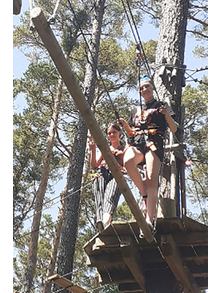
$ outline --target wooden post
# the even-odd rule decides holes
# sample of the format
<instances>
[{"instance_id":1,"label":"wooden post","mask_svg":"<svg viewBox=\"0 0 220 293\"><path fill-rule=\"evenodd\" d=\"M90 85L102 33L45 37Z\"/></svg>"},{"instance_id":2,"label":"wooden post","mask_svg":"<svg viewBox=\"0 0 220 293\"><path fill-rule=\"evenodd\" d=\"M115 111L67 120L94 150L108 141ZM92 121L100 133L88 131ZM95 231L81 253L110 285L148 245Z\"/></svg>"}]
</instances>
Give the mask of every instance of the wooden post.
<instances>
[{"instance_id":1,"label":"wooden post","mask_svg":"<svg viewBox=\"0 0 220 293\"><path fill-rule=\"evenodd\" d=\"M181 217L186 216L186 192L185 175L185 163L183 160L179 160L179 174L180 178L181 196ZM180 132L180 141L183 142L184 136L184 129L185 111L185 107L183 104L181 107L181 112L180 127L181 131Z\"/></svg>"},{"instance_id":2,"label":"wooden post","mask_svg":"<svg viewBox=\"0 0 220 293\"><path fill-rule=\"evenodd\" d=\"M144 218L139 208L137 203L130 190L122 174L118 164L110 149L106 140L90 108L89 104L86 100L78 84L77 80L66 59L45 17L41 9L37 7L31 11L31 18L36 28L57 69L62 77L65 84L67 88L74 100L76 105L82 116L94 139L109 167L113 175L116 180L120 190L123 194L131 211L135 218L145 237L148 242L153 242L153 237L151 231Z\"/></svg>"},{"instance_id":3,"label":"wooden post","mask_svg":"<svg viewBox=\"0 0 220 293\"><path fill-rule=\"evenodd\" d=\"M145 270L143 262L140 254L137 248L130 237L124 237L123 239L123 243L120 244L123 259L129 269L143 292L144 293L146 293L146 287Z\"/></svg>"},{"instance_id":4,"label":"wooden post","mask_svg":"<svg viewBox=\"0 0 220 293\"><path fill-rule=\"evenodd\" d=\"M20 14L21 10L22 2L22 0L13 0L13 14L17 15Z\"/></svg>"},{"instance_id":5,"label":"wooden post","mask_svg":"<svg viewBox=\"0 0 220 293\"><path fill-rule=\"evenodd\" d=\"M183 284L185 293L198 293L201 291L200 290L188 267L187 267L186 263L183 263L179 250L176 244L171 235L162 235L161 240L161 248L165 259L172 271L178 281Z\"/></svg>"}]
</instances>

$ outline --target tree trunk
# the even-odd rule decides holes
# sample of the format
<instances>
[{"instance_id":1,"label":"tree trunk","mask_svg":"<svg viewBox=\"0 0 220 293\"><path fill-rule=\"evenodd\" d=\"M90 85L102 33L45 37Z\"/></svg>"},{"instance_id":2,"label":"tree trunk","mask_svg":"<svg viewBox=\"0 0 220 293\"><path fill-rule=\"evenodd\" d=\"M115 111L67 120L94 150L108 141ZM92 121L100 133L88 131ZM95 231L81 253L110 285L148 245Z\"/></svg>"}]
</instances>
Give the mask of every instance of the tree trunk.
<instances>
[{"instance_id":1,"label":"tree trunk","mask_svg":"<svg viewBox=\"0 0 220 293\"><path fill-rule=\"evenodd\" d=\"M73 259L75 251L75 246L77 234L79 212L80 196L80 192L82 177L85 153L87 134L87 128L80 114L79 117L76 129L73 147L73 154L71 163L67 188L69 196L65 199L65 207L63 224L61 234L61 238L60 247L57 264L57 272L61 275L68 274L66 277L70 279L73 268ZM96 73L101 31L101 27L104 10L104 0L97 0L95 6L94 19L93 21L92 38L90 46L90 51L88 54L88 60L84 83L84 92L90 106L92 102L95 90Z\"/></svg>"},{"instance_id":2,"label":"tree trunk","mask_svg":"<svg viewBox=\"0 0 220 293\"><path fill-rule=\"evenodd\" d=\"M55 267L60 240L61 231L62 227L64 211L64 197L65 197L67 193L67 189L65 187L64 191L61 192L61 207L59 210L58 220L57 221L55 233L54 235L52 247L50 260L47 271L47 277L51 276L53 273L55 269ZM51 291L52 283L50 282L45 282L43 290L43 293L50 293Z\"/></svg>"},{"instance_id":3,"label":"tree trunk","mask_svg":"<svg viewBox=\"0 0 220 293\"><path fill-rule=\"evenodd\" d=\"M62 90L63 82L60 76L58 83L58 86L56 98L55 97L53 112L47 141L47 145L44 159L41 179L39 187L36 193L36 199L34 213L33 221L32 223L31 234L28 251L27 266L26 271L25 269L23 288L22 292L29 293L31 289L33 281L36 265L37 257L38 241L40 224L42 212L42 206L47 187L49 175L50 167L50 161L53 147L54 143L55 132L57 125L59 110L60 102L62 94Z\"/></svg>"},{"instance_id":4,"label":"tree trunk","mask_svg":"<svg viewBox=\"0 0 220 293\"><path fill-rule=\"evenodd\" d=\"M181 105L182 87L184 84L184 77L185 67L183 64L184 60L185 42L187 19L189 0L164 0L162 11L162 16L156 54L154 82L159 98L170 105L175 113L175 121L180 125L181 117ZM157 216L172 217L177 216L176 201L177 195L179 191L179 172L177 169L175 155L171 153L164 158L166 163L164 166L163 178L160 189L160 207L159 209L161 213ZM172 144L173 140L172 134L170 134L169 143ZM179 128L175 136L178 138L181 130Z\"/></svg>"}]
</instances>

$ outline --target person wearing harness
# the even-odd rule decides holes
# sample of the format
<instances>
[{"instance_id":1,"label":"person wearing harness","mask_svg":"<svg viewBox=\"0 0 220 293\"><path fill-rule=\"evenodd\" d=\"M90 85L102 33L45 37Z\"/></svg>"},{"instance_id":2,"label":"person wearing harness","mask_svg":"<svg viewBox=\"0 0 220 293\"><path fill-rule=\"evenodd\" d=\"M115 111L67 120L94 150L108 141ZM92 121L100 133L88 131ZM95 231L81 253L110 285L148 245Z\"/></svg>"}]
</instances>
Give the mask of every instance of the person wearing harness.
<instances>
[{"instance_id":1,"label":"person wearing harness","mask_svg":"<svg viewBox=\"0 0 220 293\"><path fill-rule=\"evenodd\" d=\"M127 122L123 119L119 117L119 123L123 126L129 137L129 143L130 145L126 151L124 157L124 165L129 175L139 190L143 198L144 208L141 209L144 214L147 222L151 228L156 211L159 173L164 154L164 149L163 144L165 132L168 126L173 133L177 131L177 126L171 115L175 114L169 106L157 101L153 96L153 86L149 77L146 75L141 77L138 86L141 95L145 101L145 105L137 108L130 118L129 122ZM137 168L138 165L145 165L145 180L144 182Z\"/></svg>"},{"instance_id":2,"label":"person wearing harness","mask_svg":"<svg viewBox=\"0 0 220 293\"><path fill-rule=\"evenodd\" d=\"M119 199L120 195L120 191L116 181L101 154L97 159L96 156L96 147L94 142L91 138L89 144L91 152L91 168L97 171L94 177L93 186L93 192L95 197L96 215L97 227L100 233L111 221L117 206ZM106 129L106 133L107 137L110 142L110 149L114 155L119 164L121 168L122 172L125 172L123 168L123 160L125 148L124 144L120 142L121 130L119 124L110 124Z\"/></svg>"}]
</instances>

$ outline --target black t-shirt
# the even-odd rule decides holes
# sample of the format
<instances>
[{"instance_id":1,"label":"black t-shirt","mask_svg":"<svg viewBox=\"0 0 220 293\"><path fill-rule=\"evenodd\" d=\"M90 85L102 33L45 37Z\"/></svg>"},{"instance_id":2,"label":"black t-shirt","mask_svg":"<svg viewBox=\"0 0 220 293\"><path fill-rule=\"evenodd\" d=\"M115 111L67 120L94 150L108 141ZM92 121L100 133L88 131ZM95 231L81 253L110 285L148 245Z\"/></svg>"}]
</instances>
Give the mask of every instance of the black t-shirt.
<instances>
[{"instance_id":1,"label":"black t-shirt","mask_svg":"<svg viewBox=\"0 0 220 293\"><path fill-rule=\"evenodd\" d=\"M159 112L159 108L163 105L162 103L154 99L152 101L145 104L142 108L142 120L141 117L141 111L140 107L136 108L134 112L132 114L128 122L130 126L135 128L135 130L139 130L156 129L160 132L165 132L167 127L167 123L165 117L162 113Z\"/></svg>"},{"instance_id":2,"label":"black t-shirt","mask_svg":"<svg viewBox=\"0 0 220 293\"><path fill-rule=\"evenodd\" d=\"M146 146L148 141L152 141L155 146L154 150L157 155L162 162L164 153L163 145L163 141L165 132L167 128L167 122L164 115L159 111L160 107L163 105L172 116L174 113L170 107L165 103L160 102L154 99L142 106L142 114L141 112L141 108L139 107L135 109L130 118L128 123L133 130L138 131L143 130L156 129L156 134L136 134L135 137L130 137L129 140L130 145L137 147L144 154L149 150Z\"/></svg>"}]
</instances>

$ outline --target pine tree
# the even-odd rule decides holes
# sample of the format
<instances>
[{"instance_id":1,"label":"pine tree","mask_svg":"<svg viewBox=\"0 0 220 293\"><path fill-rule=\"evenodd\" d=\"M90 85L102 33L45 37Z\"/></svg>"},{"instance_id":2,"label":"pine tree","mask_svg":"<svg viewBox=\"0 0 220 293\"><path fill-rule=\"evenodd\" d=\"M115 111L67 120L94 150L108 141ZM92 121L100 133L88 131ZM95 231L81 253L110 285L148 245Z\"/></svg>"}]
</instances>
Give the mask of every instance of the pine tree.
<instances>
[{"instance_id":1,"label":"pine tree","mask_svg":"<svg viewBox=\"0 0 220 293\"><path fill-rule=\"evenodd\" d=\"M73 145L74 152L72 157L67 186L68 196L71 192L73 194L65 199L65 206L63 223L62 227L59 253L57 263L58 273L62 275L72 272L73 266L73 259L77 234L80 197L80 192L83 169L87 135L87 128L80 114L79 116L76 128L75 137ZM88 60L84 83L84 93L90 105L91 105L93 98L95 89L96 73L100 40L102 20L104 11L104 5L105 1L101 0L95 3L95 7L93 23L93 28L89 53L88 54ZM67 277L71 279L71 274Z\"/></svg>"}]
</instances>

